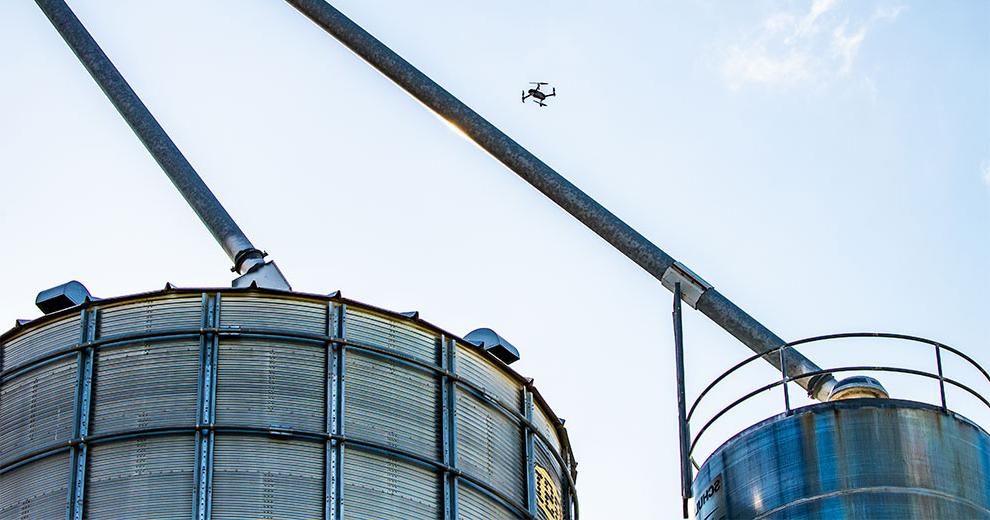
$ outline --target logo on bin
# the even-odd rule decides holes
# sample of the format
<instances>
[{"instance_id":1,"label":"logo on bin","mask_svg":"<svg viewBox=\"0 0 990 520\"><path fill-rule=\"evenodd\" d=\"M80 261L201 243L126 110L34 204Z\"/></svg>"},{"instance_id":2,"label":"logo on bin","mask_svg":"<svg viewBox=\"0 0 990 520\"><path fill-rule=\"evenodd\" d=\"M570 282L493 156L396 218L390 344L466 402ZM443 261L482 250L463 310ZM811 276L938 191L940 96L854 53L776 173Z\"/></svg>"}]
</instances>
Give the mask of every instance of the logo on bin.
<instances>
[{"instance_id":1,"label":"logo on bin","mask_svg":"<svg viewBox=\"0 0 990 520\"><path fill-rule=\"evenodd\" d=\"M550 473L540 466L535 466L535 473L536 502L539 509L545 516L551 520L563 520L563 510L561 500L561 495Z\"/></svg>"}]
</instances>

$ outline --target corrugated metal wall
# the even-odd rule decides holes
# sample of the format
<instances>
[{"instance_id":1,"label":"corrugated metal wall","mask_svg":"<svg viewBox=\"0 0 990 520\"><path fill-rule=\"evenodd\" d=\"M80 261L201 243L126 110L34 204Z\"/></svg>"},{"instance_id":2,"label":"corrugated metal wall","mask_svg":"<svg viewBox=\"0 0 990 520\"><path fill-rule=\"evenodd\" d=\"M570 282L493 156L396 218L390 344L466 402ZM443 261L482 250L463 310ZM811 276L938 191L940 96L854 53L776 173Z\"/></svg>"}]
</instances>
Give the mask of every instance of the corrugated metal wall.
<instances>
[{"instance_id":1,"label":"corrugated metal wall","mask_svg":"<svg viewBox=\"0 0 990 520\"><path fill-rule=\"evenodd\" d=\"M192 514L192 503L194 456L194 440L192 434L163 436L139 437L106 444L95 444L90 450L85 500L85 517L96 520L108 519L171 518L189 518Z\"/></svg>"},{"instance_id":2,"label":"corrugated metal wall","mask_svg":"<svg viewBox=\"0 0 990 520\"><path fill-rule=\"evenodd\" d=\"M571 497L556 420L533 400L524 380L487 354L423 322L340 299L253 290L224 290L208 292L176 291L98 302L12 330L3 336L0 382L0 520L36 518L102 519L165 518L485 519L542 518L534 499L534 467L551 472L564 497Z\"/></svg>"},{"instance_id":3,"label":"corrugated metal wall","mask_svg":"<svg viewBox=\"0 0 990 520\"><path fill-rule=\"evenodd\" d=\"M90 434L98 435L160 427L195 425L197 405L199 346L195 340L132 344L97 350L92 421L90 427Z\"/></svg>"},{"instance_id":4,"label":"corrugated metal wall","mask_svg":"<svg viewBox=\"0 0 990 520\"><path fill-rule=\"evenodd\" d=\"M196 327L200 324L201 314L200 299L185 295L126 302L101 308L99 323L99 337L103 339L152 332L161 332L169 330Z\"/></svg>"},{"instance_id":5,"label":"corrugated metal wall","mask_svg":"<svg viewBox=\"0 0 990 520\"><path fill-rule=\"evenodd\" d=\"M491 396L500 401L510 409L518 412L522 410L522 384L498 368L497 362L485 356L475 348L461 344L457 344L457 371L464 379L478 387L487 395Z\"/></svg>"},{"instance_id":6,"label":"corrugated metal wall","mask_svg":"<svg viewBox=\"0 0 990 520\"><path fill-rule=\"evenodd\" d=\"M438 472L388 454L358 449L346 448L343 468L344 490L343 510L345 519L378 520L384 518L440 518L441 509L440 476Z\"/></svg>"},{"instance_id":7,"label":"corrugated metal wall","mask_svg":"<svg viewBox=\"0 0 990 520\"><path fill-rule=\"evenodd\" d=\"M524 465L524 451L523 434L519 425L509 417L494 407L472 394L464 392L458 395L456 413L457 419L457 465L467 474L489 484L517 504L524 504L526 492L526 473Z\"/></svg>"},{"instance_id":8,"label":"corrugated metal wall","mask_svg":"<svg viewBox=\"0 0 990 520\"><path fill-rule=\"evenodd\" d=\"M75 357L71 356L38 367L3 381L0 391L0 458L0 465L10 462L18 457L36 450L61 445L72 438L77 380L77 366Z\"/></svg>"},{"instance_id":9,"label":"corrugated metal wall","mask_svg":"<svg viewBox=\"0 0 990 520\"><path fill-rule=\"evenodd\" d=\"M324 504L324 469L322 444L299 440L274 440L266 437L227 435L217 435L214 455L212 517L216 519L269 518L319 518L323 516Z\"/></svg>"},{"instance_id":10,"label":"corrugated metal wall","mask_svg":"<svg viewBox=\"0 0 990 520\"><path fill-rule=\"evenodd\" d=\"M510 509L502 505L499 501L470 485L459 486L458 495L458 515L457 520L514 520L519 517Z\"/></svg>"},{"instance_id":11,"label":"corrugated metal wall","mask_svg":"<svg viewBox=\"0 0 990 520\"><path fill-rule=\"evenodd\" d=\"M294 344L261 339L234 339L220 344L217 373L216 418L218 424L251 426L263 428L278 427L317 432L323 431L325 401L324 386L326 350L318 346Z\"/></svg>"},{"instance_id":12,"label":"corrugated metal wall","mask_svg":"<svg viewBox=\"0 0 990 520\"><path fill-rule=\"evenodd\" d=\"M68 495L69 477L69 452L63 451L15 468L4 473L0 478L0 520L47 520L64 517Z\"/></svg>"},{"instance_id":13,"label":"corrugated metal wall","mask_svg":"<svg viewBox=\"0 0 990 520\"><path fill-rule=\"evenodd\" d=\"M23 366L27 362L44 356L78 343L80 338L79 315L75 314L57 319L47 323L43 326L32 326L13 336L2 345L2 370L6 371L14 367Z\"/></svg>"},{"instance_id":14,"label":"corrugated metal wall","mask_svg":"<svg viewBox=\"0 0 990 520\"><path fill-rule=\"evenodd\" d=\"M440 446L439 407L439 387L435 376L399 362L358 352L347 352L345 357L344 428L347 436L376 443L415 454L431 460L437 460Z\"/></svg>"},{"instance_id":15,"label":"corrugated metal wall","mask_svg":"<svg viewBox=\"0 0 990 520\"><path fill-rule=\"evenodd\" d=\"M397 353L428 363L435 364L438 359L437 339L435 334L411 324L407 321L403 322L378 313L352 307L348 307L345 319L348 340L393 350Z\"/></svg>"}]
</instances>

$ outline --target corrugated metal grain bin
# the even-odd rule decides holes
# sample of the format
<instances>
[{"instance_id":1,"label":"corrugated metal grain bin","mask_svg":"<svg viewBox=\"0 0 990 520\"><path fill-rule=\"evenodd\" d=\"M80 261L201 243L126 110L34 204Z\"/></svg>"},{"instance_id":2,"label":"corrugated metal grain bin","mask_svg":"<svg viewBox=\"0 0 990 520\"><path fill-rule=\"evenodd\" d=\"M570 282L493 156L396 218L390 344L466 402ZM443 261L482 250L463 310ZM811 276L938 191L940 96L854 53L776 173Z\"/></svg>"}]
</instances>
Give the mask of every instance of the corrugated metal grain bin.
<instances>
[{"instance_id":1,"label":"corrugated metal grain bin","mask_svg":"<svg viewBox=\"0 0 990 520\"><path fill-rule=\"evenodd\" d=\"M702 465L693 484L697 519L713 520L742 518L783 520L838 518L852 520L912 520L945 519L990 520L990 434L958 414L924 403L890 399L851 399L812 405L773 417L744 430L725 443Z\"/></svg>"},{"instance_id":2,"label":"corrugated metal grain bin","mask_svg":"<svg viewBox=\"0 0 990 520\"><path fill-rule=\"evenodd\" d=\"M563 426L529 382L478 347L422 321L341 298L256 289L173 290L97 301L41 318L2 335L2 399L0 403L0 519L104 518L493 519L530 518L556 520L577 517L573 480L575 464Z\"/></svg>"},{"instance_id":3,"label":"corrugated metal grain bin","mask_svg":"<svg viewBox=\"0 0 990 520\"><path fill-rule=\"evenodd\" d=\"M682 463L683 518L689 517L688 501L693 502L694 518L706 520L752 519L791 520L830 518L849 520L882 520L975 519L990 520L990 435L983 427L953 410L954 405L983 417L990 406L986 391L990 384L990 373L963 351L933 340L904 334L877 332L848 332L823 335L794 341L767 354L782 360L792 346L828 342L834 357L843 360L819 370L826 374L853 375L835 381L827 401L793 408L789 386L812 373L774 374L768 384L734 381L726 377L750 363L760 362L764 355L754 355L720 374L701 391L681 421ZM706 448L696 451L700 438L731 411L736 422L747 413L765 413L767 401L747 409L738 406L771 390L780 392L782 412L760 421L724 441L705 457ZM691 440L688 423L704 398L715 397L722 402L704 411ZM891 392L873 374L892 382L896 393L931 402L890 398ZM834 347L834 343L848 341L862 361ZM689 463L697 456L705 459L692 479ZM916 353L919 347L933 355L920 357Z\"/></svg>"}]
</instances>

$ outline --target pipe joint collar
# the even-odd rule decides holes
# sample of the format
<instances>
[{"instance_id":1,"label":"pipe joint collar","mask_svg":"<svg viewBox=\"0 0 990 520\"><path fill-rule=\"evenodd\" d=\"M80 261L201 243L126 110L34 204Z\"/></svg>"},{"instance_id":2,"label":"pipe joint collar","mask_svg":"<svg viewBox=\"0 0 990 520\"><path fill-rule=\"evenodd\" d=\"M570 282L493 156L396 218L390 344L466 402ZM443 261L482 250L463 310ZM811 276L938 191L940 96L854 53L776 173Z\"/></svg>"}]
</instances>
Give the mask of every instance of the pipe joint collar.
<instances>
[{"instance_id":1,"label":"pipe joint collar","mask_svg":"<svg viewBox=\"0 0 990 520\"><path fill-rule=\"evenodd\" d=\"M231 269L231 272L242 274L246 274L247 271L250 271L250 266L248 269L244 269L244 262L252 258L257 259L256 265L264 263L264 258L268 256L267 252L251 247L237 252L234 258L234 265Z\"/></svg>"},{"instance_id":2,"label":"pipe joint collar","mask_svg":"<svg viewBox=\"0 0 990 520\"><path fill-rule=\"evenodd\" d=\"M702 295L713 286L679 262L676 261L665 270L661 279L662 285L672 292L675 290L675 284L679 282L681 288L682 300L693 308L697 309L697 304Z\"/></svg>"}]
</instances>

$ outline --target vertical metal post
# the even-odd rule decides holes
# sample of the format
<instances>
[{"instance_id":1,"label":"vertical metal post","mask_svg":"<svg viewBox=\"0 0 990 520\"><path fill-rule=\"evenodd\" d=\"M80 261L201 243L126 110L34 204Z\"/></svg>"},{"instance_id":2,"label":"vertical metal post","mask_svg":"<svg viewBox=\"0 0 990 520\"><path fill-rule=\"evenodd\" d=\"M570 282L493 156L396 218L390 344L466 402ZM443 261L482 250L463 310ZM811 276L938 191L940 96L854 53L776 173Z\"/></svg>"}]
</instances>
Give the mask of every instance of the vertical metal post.
<instances>
[{"instance_id":1,"label":"vertical metal post","mask_svg":"<svg viewBox=\"0 0 990 520\"><path fill-rule=\"evenodd\" d=\"M331 516L332 520L342 520L344 516L343 502L344 498L344 490L343 467L345 460L345 451L343 438L345 434L345 373L345 361L346 349L344 344L340 342L335 342L333 352L332 396L331 394L332 416L331 430L336 438L331 441L333 452L334 465L332 469L332 494L333 500ZM336 304L336 322L334 336L342 341L347 337L347 325L346 321L347 311L346 304Z\"/></svg>"},{"instance_id":2,"label":"vertical metal post","mask_svg":"<svg viewBox=\"0 0 990 520\"><path fill-rule=\"evenodd\" d=\"M325 478L325 520L340 520L339 500L341 480L339 472L341 468L340 463L340 455L341 445L336 437L340 435L340 429L341 419L339 415L339 403L341 394L339 390L340 376L339 366L340 350L340 344L333 340L341 338L341 323L343 318L340 305L330 302L327 306L328 317L327 322L327 334L331 339L326 346L325 410L326 420L325 428L328 438L326 443Z\"/></svg>"},{"instance_id":3,"label":"vertical metal post","mask_svg":"<svg viewBox=\"0 0 990 520\"><path fill-rule=\"evenodd\" d=\"M439 339L439 359L441 368L446 372L440 378L440 417L442 452L442 462L445 467L441 474L441 495L443 503L443 520L454 520L452 513L450 472L448 468L452 467L452 459L449 423L450 418L449 399L449 388L450 378L445 374L448 369L449 350L454 346L449 344L445 335L441 335Z\"/></svg>"},{"instance_id":4,"label":"vertical metal post","mask_svg":"<svg viewBox=\"0 0 990 520\"><path fill-rule=\"evenodd\" d=\"M686 403L682 323L681 298L681 292L680 283L675 283L673 306L673 322L675 357L675 374L678 410L678 427L680 455L682 510L682 514L685 519L689 516L688 503L693 494L692 490L693 474L690 462L690 428L686 416Z\"/></svg>"},{"instance_id":5,"label":"vertical metal post","mask_svg":"<svg viewBox=\"0 0 990 520\"><path fill-rule=\"evenodd\" d=\"M937 367L937 371L939 379L939 383L941 402L942 411L947 411L945 391L945 387L942 362L941 357L941 349L939 344L935 342L935 350Z\"/></svg>"},{"instance_id":6,"label":"vertical metal post","mask_svg":"<svg viewBox=\"0 0 990 520\"><path fill-rule=\"evenodd\" d=\"M574 515L573 506L573 494L574 492L571 486L571 481L565 474L562 479L562 496L563 518L569 520L573 520ZM570 473L570 462L568 458L562 454L562 458L564 462L562 469L564 473Z\"/></svg>"},{"instance_id":7,"label":"vertical metal post","mask_svg":"<svg viewBox=\"0 0 990 520\"><path fill-rule=\"evenodd\" d=\"M534 405L532 392L528 388L524 386L522 390L523 402L525 413L526 422L523 427L524 430L526 471L527 499L527 509L531 515L536 516L537 512L536 482L535 479L535 436L531 426L533 419L533 409Z\"/></svg>"},{"instance_id":8,"label":"vertical metal post","mask_svg":"<svg viewBox=\"0 0 990 520\"><path fill-rule=\"evenodd\" d=\"M202 300L200 346L200 360L196 441L196 465L194 473L195 483L193 515L195 520L206 520L210 518L211 506L214 441L214 435L217 355L219 348L219 339L214 331L219 322L220 304L220 293L213 296L203 293Z\"/></svg>"},{"instance_id":9,"label":"vertical metal post","mask_svg":"<svg viewBox=\"0 0 990 520\"><path fill-rule=\"evenodd\" d=\"M457 345L456 340L449 338L445 356L445 368L447 373L455 375L452 377L444 376L446 393L445 398L445 406L446 412L444 428L446 445L445 450L445 462L455 470L445 475L445 492L450 494L446 497L445 516L449 507L449 518L455 520L459 518L458 507L458 499L459 479L457 469L457 459L456 398L457 392L456 377L456 357Z\"/></svg>"},{"instance_id":10,"label":"vertical metal post","mask_svg":"<svg viewBox=\"0 0 990 520\"><path fill-rule=\"evenodd\" d=\"M791 414L788 385L788 377L787 372L784 367L786 367L785 362L786 351L788 347L786 344L779 347L778 350L781 370L781 384L783 391L785 407L785 411L787 415Z\"/></svg>"},{"instance_id":11,"label":"vertical metal post","mask_svg":"<svg viewBox=\"0 0 990 520\"><path fill-rule=\"evenodd\" d=\"M87 346L80 350L77 356L78 367L73 439L76 443L73 447L71 460L68 516L70 520L82 520L84 515L85 497L85 486L88 458L88 434L92 393L94 361L95 351L93 347ZM84 345L96 340L98 308L83 308L80 319L81 323L80 343Z\"/></svg>"}]
</instances>

